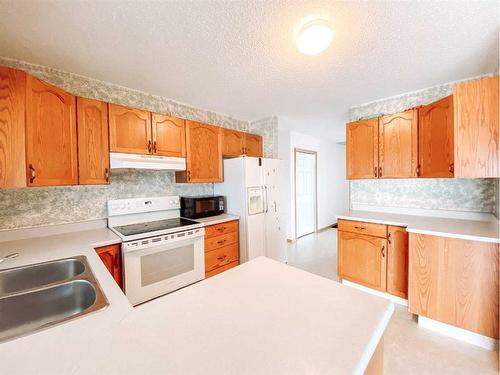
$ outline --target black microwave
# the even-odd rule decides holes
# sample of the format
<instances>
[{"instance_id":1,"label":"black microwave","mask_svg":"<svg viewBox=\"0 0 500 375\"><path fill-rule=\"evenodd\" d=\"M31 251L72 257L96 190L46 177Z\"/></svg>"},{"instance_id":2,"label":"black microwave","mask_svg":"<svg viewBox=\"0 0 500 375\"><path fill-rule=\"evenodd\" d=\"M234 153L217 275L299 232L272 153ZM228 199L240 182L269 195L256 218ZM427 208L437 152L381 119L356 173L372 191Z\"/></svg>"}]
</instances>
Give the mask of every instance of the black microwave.
<instances>
[{"instance_id":1,"label":"black microwave","mask_svg":"<svg viewBox=\"0 0 500 375\"><path fill-rule=\"evenodd\" d=\"M219 215L225 213L225 196L199 196L197 197L181 197L181 216L187 218L193 219L206 217Z\"/></svg>"}]
</instances>

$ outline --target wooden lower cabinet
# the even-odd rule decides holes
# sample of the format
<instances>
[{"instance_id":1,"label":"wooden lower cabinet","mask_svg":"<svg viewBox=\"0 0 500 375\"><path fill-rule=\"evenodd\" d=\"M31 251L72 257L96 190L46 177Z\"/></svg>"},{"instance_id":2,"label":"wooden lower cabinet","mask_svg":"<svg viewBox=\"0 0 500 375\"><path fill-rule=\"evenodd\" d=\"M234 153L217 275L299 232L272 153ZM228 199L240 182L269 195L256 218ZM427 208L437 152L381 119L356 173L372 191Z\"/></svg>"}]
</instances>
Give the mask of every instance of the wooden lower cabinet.
<instances>
[{"instance_id":1,"label":"wooden lower cabinet","mask_svg":"<svg viewBox=\"0 0 500 375\"><path fill-rule=\"evenodd\" d=\"M410 233L409 252L409 311L415 314L420 315L483 335L499 339L499 244L441 237Z\"/></svg>"},{"instance_id":2,"label":"wooden lower cabinet","mask_svg":"<svg viewBox=\"0 0 500 375\"><path fill-rule=\"evenodd\" d=\"M387 246L386 239L367 235L345 232L340 231L338 237L338 272L340 277L347 280L375 289L382 291L386 291L386 276L387 264L385 256Z\"/></svg>"},{"instance_id":3,"label":"wooden lower cabinet","mask_svg":"<svg viewBox=\"0 0 500 375\"><path fill-rule=\"evenodd\" d=\"M396 226L388 226L387 233L387 285L387 292L391 294L407 300L408 294L408 248L409 236L405 228Z\"/></svg>"},{"instance_id":4,"label":"wooden lower cabinet","mask_svg":"<svg viewBox=\"0 0 500 375\"><path fill-rule=\"evenodd\" d=\"M239 220L207 226L205 229L206 230L205 241L205 276L206 278L210 277L234 267L239 264L239 243L238 228Z\"/></svg>"},{"instance_id":5,"label":"wooden lower cabinet","mask_svg":"<svg viewBox=\"0 0 500 375\"><path fill-rule=\"evenodd\" d=\"M338 274L340 278L374 289L407 299L408 279L408 234L405 228L401 227L347 220L338 220Z\"/></svg>"},{"instance_id":6,"label":"wooden lower cabinet","mask_svg":"<svg viewBox=\"0 0 500 375\"><path fill-rule=\"evenodd\" d=\"M111 245L95 248L98 255L121 289L123 289L122 269L121 246L120 244Z\"/></svg>"}]
</instances>

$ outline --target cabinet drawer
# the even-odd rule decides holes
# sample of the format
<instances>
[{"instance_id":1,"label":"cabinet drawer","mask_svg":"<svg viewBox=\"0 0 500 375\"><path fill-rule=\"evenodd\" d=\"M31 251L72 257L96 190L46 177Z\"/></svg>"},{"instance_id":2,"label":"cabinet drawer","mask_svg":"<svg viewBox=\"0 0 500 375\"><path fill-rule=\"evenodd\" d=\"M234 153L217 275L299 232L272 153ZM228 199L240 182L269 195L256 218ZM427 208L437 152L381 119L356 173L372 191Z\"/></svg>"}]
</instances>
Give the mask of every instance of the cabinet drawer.
<instances>
[{"instance_id":1,"label":"cabinet drawer","mask_svg":"<svg viewBox=\"0 0 500 375\"><path fill-rule=\"evenodd\" d=\"M233 262L232 262L224 266L219 267L211 271L205 273L205 278L208 278L215 275L230 269L235 267L239 265L239 262L237 261Z\"/></svg>"},{"instance_id":2,"label":"cabinet drawer","mask_svg":"<svg viewBox=\"0 0 500 375\"><path fill-rule=\"evenodd\" d=\"M205 272L209 272L219 267L224 266L235 261L238 261L239 258L238 253L238 244L236 243L231 245L225 246L205 253Z\"/></svg>"},{"instance_id":3,"label":"cabinet drawer","mask_svg":"<svg viewBox=\"0 0 500 375\"><path fill-rule=\"evenodd\" d=\"M362 222L358 221L338 220L338 230L348 232L369 235L377 237L386 238L387 236L387 225L370 223Z\"/></svg>"},{"instance_id":4,"label":"cabinet drawer","mask_svg":"<svg viewBox=\"0 0 500 375\"><path fill-rule=\"evenodd\" d=\"M232 221L205 227L205 239L209 238L232 232L237 232L238 230L238 220L234 220L236 221Z\"/></svg>"},{"instance_id":5,"label":"cabinet drawer","mask_svg":"<svg viewBox=\"0 0 500 375\"><path fill-rule=\"evenodd\" d=\"M238 232L232 232L222 235L218 236L209 238L205 240L205 252L206 252L225 246L239 242L238 241Z\"/></svg>"}]
</instances>

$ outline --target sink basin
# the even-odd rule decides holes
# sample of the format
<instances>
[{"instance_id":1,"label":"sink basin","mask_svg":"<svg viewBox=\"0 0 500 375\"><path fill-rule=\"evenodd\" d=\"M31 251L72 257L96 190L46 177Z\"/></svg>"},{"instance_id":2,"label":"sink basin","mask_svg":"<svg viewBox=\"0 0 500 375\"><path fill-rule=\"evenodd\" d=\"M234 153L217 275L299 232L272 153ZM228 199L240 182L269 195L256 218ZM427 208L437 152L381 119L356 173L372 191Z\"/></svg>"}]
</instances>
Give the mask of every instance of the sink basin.
<instances>
[{"instance_id":1,"label":"sink basin","mask_svg":"<svg viewBox=\"0 0 500 375\"><path fill-rule=\"evenodd\" d=\"M70 279L81 274L85 271L85 266L80 260L72 258L58 260L19 267L0 271L0 297L10 294L35 288L40 287Z\"/></svg>"},{"instance_id":2,"label":"sink basin","mask_svg":"<svg viewBox=\"0 0 500 375\"><path fill-rule=\"evenodd\" d=\"M8 269L0 271L0 342L18 337L68 321L105 308L108 302L92 272L84 255L70 258Z\"/></svg>"}]
</instances>

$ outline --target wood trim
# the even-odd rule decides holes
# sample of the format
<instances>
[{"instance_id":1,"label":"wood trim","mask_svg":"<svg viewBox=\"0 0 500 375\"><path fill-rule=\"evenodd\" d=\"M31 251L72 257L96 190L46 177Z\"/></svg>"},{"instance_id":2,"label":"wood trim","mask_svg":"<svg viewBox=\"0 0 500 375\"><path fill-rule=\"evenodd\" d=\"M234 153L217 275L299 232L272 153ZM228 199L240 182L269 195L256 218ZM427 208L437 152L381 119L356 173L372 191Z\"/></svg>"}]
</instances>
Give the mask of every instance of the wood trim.
<instances>
[{"instance_id":1,"label":"wood trim","mask_svg":"<svg viewBox=\"0 0 500 375\"><path fill-rule=\"evenodd\" d=\"M25 143L25 118L26 96L26 73L18 70L5 67L0 67L0 188L13 187L27 187L27 182L25 170L26 166Z\"/></svg>"}]
</instances>

